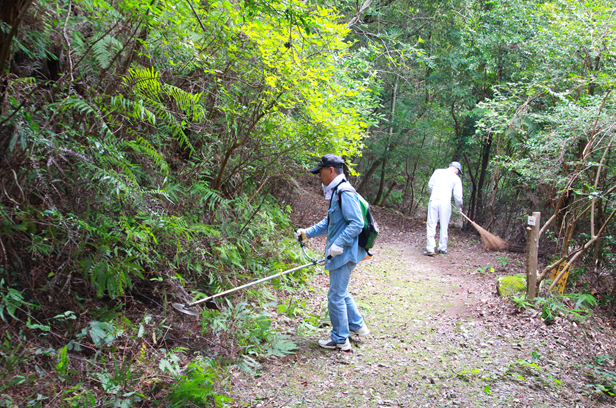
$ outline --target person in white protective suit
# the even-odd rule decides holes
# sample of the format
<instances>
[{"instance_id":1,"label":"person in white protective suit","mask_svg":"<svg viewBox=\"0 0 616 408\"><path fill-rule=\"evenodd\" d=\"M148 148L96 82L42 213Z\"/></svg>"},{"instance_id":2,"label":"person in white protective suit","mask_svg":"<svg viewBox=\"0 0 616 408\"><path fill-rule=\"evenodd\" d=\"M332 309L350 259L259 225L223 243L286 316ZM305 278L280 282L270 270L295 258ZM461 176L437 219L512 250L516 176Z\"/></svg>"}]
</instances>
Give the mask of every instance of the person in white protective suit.
<instances>
[{"instance_id":1,"label":"person in white protective suit","mask_svg":"<svg viewBox=\"0 0 616 408\"><path fill-rule=\"evenodd\" d=\"M431 195L428 207L427 222L427 243L426 250L423 254L427 256L433 256L438 255L435 251L435 237L437 222L440 222L440 236L438 250L438 254L443 254L447 254L448 232L448 226L451 214L451 200L452 192L454 197L457 211L461 213L463 200L463 191L461 179L458 175L462 175L462 169L459 162L452 162L447 169L439 169L435 170L429 181L429 187Z\"/></svg>"}]
</instances>

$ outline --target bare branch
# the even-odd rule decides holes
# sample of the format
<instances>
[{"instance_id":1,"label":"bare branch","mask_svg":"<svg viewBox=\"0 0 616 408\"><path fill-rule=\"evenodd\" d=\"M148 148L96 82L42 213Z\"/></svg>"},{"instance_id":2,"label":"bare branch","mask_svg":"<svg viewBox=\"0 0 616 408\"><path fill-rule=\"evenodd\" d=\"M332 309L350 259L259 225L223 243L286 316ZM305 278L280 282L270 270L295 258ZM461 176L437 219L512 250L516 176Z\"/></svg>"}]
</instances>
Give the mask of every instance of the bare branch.
<instances>
[{"instance_id":1,"label":"bare branch","mask_svg":"<svg viewBox=\"0 0 616 408\"><path fill-rule=\"evenodd\" d=\"M353 26L361 17L361 16L365 10L369 7L373 0L365 0L365 1L356 14L347 24L346 27L349 28Z\"/></svg>"},{"instance_id":2,"label":"bare branch","mask_svg":"<svg viewBox=\"0 0 616 408\"><path fill-rule=\"evenodd\" d=\"M575 260L599 238L608 224L616 213L616 210L614 210L603 224L596 236L592 238L581 248L569 256L573 255L559 274L556 276L549 289L552 290L555 286L557 282L561 279L564 274L571 266ZM557 263L558 264L565 261L564 260Z\"/></svg>"}]
</instances>

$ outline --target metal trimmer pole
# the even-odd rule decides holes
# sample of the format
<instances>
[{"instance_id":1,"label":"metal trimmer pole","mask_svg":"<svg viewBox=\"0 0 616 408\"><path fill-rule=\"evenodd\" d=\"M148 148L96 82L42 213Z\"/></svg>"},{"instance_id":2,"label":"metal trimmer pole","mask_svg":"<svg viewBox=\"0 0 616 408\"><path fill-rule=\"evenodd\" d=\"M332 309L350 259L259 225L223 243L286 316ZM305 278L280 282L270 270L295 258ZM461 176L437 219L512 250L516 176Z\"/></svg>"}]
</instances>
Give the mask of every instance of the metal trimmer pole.
<instances>
[{"instance_id":1,"label":"metal trimmer pole","mask_svg":"<svg viewBox=\"0 0 616 408\"><path fill-rule=\"evenodd\" d=\"M280 272L253 282L237 287L231 289L188 304L176 303L172 303L172 306L177 310L183 313L194 316L198 316L199 312L191 307L204 303L212 303L214 306L209 308L219 309L215 303L214 299L246 288L252 286L274 279L305 268L310 266L323 265L331 256L318 261L308 256L305 251L303 241L302 243L301 236L299 240L304 255L312 262L284 271Z\"/></svg>"},{"instance_id":2,"label":"metal trimmer pole","mask_svg":"<svg viewBox=\"0 0 616 408\"><path fill-rule=\"evenodd\" d=\"M278 273L244 285L228 290L198 301L185 305L185 307L192 307L205 302L215 299L215 298L224 296L242 289L262 283L278 277L280 277L316 264L319 262L315 261L284 271Z\"/></svg>"}]
</instances>

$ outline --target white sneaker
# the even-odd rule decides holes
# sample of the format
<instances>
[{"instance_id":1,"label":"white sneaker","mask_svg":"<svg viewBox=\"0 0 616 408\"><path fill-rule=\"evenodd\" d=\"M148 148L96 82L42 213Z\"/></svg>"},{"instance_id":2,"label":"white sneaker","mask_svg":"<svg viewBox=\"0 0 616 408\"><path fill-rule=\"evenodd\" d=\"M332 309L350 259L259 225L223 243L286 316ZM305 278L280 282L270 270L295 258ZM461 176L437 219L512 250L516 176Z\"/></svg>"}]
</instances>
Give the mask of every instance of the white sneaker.
<instances>
[{"instance_id":1,"label":"white sneaker","mask_svg":"<svg viewBox=\"0 0 616 408\"><path fill-rule=\"evenodd\" d=\"M343 351L350 351L352 348L351 344L347 338L344 343L336 343L332 340L331 339L321 340L318 341L319 346L323 348L330 349L339 349Z\"/></svg>"},{"instance_id":2,"label":"white sneaker","mask_svg":"<svg viewBox=\"0 0 616 408\"><path fill-rule=\"evenodd\" d=\"M364 337L370 334L370 331L366 325L367 324L363 324L363 326L359 329L353 332L360 337Z\"/></svg>"}]
</instances>

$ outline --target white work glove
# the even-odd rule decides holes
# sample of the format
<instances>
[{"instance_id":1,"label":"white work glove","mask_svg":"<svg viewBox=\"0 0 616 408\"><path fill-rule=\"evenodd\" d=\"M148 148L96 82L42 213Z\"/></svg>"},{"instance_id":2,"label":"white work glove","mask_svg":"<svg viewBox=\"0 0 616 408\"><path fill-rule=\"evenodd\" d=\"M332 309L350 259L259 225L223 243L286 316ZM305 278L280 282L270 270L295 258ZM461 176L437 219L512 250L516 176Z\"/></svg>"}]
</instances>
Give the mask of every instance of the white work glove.
<instances>
[{"instance_id":1,"label":"white work glove","mask_svg":"<svg viewBox=\"0 0 616 408\"><path fill-rule=\"evenodd\" d=\"M342 254L344 250L343 247L341 247L333 243L329 249L328 257L329 256L334 257Z\"/></svg>"},{"instance_id":2,"label":"white work glove","mask_svg":"<svg viewBox=\"0 0 616 408\"><path fill-rule=\"evenodd\" d=\"M301 236L301 240L306 241L307 239L306 230L304 229L297 229L294 233L295 239L299 241Z\"/></svg>"},{"instance_id":3,"label":"white work glove","mask_svg":"<svg viewBox=\"0 0 616 408\"><path fill-rule=\"evenodd\" d=\"M456 206L456 211L459 213L463 212L462 211L462 204L460 204Z\"/></svg>"}]
</instances>

